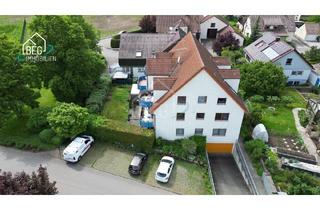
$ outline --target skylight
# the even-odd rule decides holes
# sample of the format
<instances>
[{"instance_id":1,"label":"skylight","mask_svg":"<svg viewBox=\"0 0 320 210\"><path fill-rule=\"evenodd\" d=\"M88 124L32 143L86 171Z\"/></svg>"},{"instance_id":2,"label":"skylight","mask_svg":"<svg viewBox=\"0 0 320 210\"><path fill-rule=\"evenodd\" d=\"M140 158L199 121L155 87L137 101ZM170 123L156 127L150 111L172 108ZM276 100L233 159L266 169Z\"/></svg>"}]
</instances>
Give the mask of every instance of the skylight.
<instances>
[{"instance_id":1,"label":"skylight","mask_svg":"<svg viewBox=\"0 0 320 210\"><path fill-rule=\"evenodd\" d=\"M140 51L136 51L136 57L142 57L142 51L138 50Z\"/></svg>"},{"instance_id":2,"label":"skylight","mask_svg":"<svg viewBox=\"0 0 320 210\"><path fill-rule=\"evenodd\" d=\"M263 53L271 60L272 60L280 55L270 47L267 48L261 52Z\"/></svg>"}]
</instances>

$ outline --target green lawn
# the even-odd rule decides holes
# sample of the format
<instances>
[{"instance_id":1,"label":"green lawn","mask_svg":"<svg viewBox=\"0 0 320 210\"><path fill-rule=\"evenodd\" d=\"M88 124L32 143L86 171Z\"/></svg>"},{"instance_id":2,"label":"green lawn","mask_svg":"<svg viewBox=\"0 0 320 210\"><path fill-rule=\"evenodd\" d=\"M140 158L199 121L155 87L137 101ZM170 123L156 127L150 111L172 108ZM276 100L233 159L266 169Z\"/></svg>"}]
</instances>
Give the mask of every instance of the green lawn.
<instances>
[{"instance_id":1,"label":"green lawn","mask_svg":"<svg viewBox=\"0 0 320 210\"><path fill-rule=\"evenodd\" d=\"M129 103L128 101L130 92L130 85L114 85L112 88L111 95L108 99L104 106L102 113L102 115L109 119L112 119L122 121L127 121L128 117Z\"/></svg>"},{"instance_id":2,"label":"green lawn","mask_svg":"<svg viewBox=\"0 0 320 210\"><path fill-rule=\"evenodd\" d=\"M56 101L55 97L50 89L42 88L40 90L41 97L37 100L40 104L38 105L43 106L53 107L56 103Z\"/></svg>"},{"instance_id":3,"label":"green lawn","mask_svg":"<svg viewBox=\"0 0 320 210\"><path fill-rule=\"evenodd\" d=\"M7 36L13 41L17 43L21 42L20 41L22 31L23 21L25 17L27 21L27 24L31 18L28 16L0 16L0 34L4 34L3 33Z\"/></svg>"},{"instance_id":4,"label":"green lawn","mask_svg":"<svg viewBox=\"0 0 320 210\"><path fill-rule=\"evenodd\" d=\"M141 175L139 176L131 176L128 172L128 167L132 159L134 152L117 148L109 144L102 142L96 142L96 143L81 160L80 164L92 167L98 170L110 173L127 178L136 180L150 185L181 194L195 194L199 195L208 194L212 194L211 187L207 171L207 168L183 161L177 160L170 179L167 184L158 183L154 178L161 156L154 154L150 155Z\"/></svg>"},{"instance_id":5,"label":"green lawn","mask_svg":"<svg viewBox=\"0 0 320 210\"><path fill-rule=\"evenodd\" d=\"M26 125L28 118L26 117L19 117L21 118L16 118L9 120L5 126L0 129L0 143L1 145L10 146L14 146L20 149L24 149L45 150L50 150L55 148L55 146L48 144L42 142L39 137L38 134L35 134L27 130Z\"/></svg>"},{"instance_id":6,"label":"green lawn","mask_svg":"<svg viewBox=\"0 0 320 210\"><path fill-rule=\"evenodd\" d=\"M26 126L28 119L27 115L30 109L26 109L23 117L10 119L5 126L0 129L0 144L8 146L14 146L20 149L48 150L54 149L55 146L48 144L42 142L39 137L37 133L33 133L28 130ZM40 92L41 96L38 100L40 102L40 106L54 106L56 101L50 89L41 88Z\"/></svg>"},{"instance_id":7,"label":"green lawn","mask_svg":"<svg viewBox=\"0 0 320 210\"><path fill-rule=\"evenodd\" d=\"M306 104L306 102L302 96L294 89L288 88L286 88L283 92L282 90L281 96L290 96L294 98L294 102L288 106L286 106L283 104L277 104L275 105L276 111L274 112L269 110L267 106L272 106L274 105L269 105L261 104L263 108L263 117L262 122L266 127L269 132L273 135L280 136L296 136L298 133L296 128L292 111L293 108L302 107L300 108L305 108Z\"/></svg>"}]
</instances>

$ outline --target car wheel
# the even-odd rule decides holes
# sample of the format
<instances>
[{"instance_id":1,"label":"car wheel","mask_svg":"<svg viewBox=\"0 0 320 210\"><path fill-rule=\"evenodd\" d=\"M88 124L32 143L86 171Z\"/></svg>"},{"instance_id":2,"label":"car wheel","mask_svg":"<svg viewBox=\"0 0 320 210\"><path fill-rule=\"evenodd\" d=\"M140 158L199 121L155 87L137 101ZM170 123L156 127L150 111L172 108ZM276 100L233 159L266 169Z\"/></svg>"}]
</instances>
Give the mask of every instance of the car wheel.
<instances>
[{"instance_id":1,"label":"car wheel","mask_svg":"<svg viewBox=\"0 0 320 210\"><path fill-rule=\"evenodd\" d=\"M81 160L82 156L79 156L77 162L79 162Z\"/></svg>"}]
</instances>

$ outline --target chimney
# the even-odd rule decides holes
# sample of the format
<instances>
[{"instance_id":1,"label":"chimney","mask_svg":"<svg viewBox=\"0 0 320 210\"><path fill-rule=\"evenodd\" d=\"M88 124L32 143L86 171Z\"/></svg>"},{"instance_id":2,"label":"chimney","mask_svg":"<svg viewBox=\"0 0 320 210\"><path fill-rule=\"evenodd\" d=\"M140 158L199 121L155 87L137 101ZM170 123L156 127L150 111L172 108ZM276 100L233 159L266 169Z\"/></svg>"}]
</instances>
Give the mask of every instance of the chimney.
<instances>
[{"instance_id":1,"label":"chimney","mask_svg":"<svg viewBox=\"0 0 320 210\"><path fill-rule=\"evenodd\" d=\"M276 40L274 41L278 41L277 42L281 40L280 37L276 37Z\"/></svg>"}]
</instances>

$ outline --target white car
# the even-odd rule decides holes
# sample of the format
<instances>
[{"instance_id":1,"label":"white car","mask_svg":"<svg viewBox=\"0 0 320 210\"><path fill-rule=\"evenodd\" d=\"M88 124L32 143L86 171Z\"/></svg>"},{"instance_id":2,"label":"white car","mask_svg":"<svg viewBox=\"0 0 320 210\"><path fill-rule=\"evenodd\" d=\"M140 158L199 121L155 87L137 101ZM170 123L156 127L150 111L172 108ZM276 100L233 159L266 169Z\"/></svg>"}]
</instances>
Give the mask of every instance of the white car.
<instances>
[{"instance_id":1,"label":"white car","mask_svg":"<svg viewBox=\"0 0 320 210\"><path fill-rule=\"evenodd\" d=\"M163 156L161 160L158 168L155 175L155 179L160 182L167 183L169 180L175 161L174 158L167 156Z\"/></svg>"},{"instance_id":2,"label":"white car","mask_svg":"<svg viewBox=\"0 0 320 210\"><path fill-rule=\"evenodd\" d=\"M70 162L78 162L81 158L88 150L91 146L93 144L94 140L92 136L83 135L78 137L77 137L64 149L63 153L63 157L65 161Z\"/></svg>"}]
</instances>

